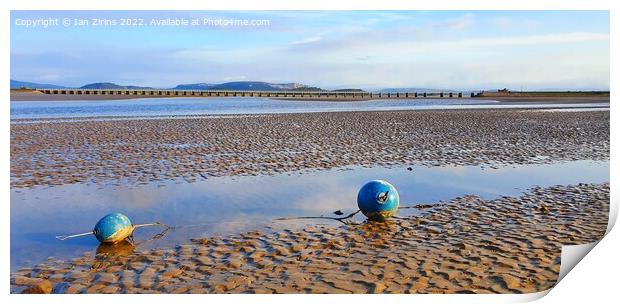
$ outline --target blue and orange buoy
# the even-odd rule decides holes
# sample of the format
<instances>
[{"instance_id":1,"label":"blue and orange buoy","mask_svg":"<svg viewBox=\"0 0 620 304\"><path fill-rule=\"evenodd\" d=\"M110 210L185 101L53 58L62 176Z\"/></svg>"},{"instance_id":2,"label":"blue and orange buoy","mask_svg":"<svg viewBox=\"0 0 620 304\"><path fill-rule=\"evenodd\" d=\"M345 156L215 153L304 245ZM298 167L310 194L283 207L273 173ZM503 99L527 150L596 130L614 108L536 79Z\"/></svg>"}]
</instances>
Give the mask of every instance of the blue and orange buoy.
<instances>
[{"instance_id":1,"label":"blue and orange buoy","mask_svg":"<svg viewBox=\"0 0 620 304\"><path fill-rule=\"evenodd\" d=\"M399 204L399 195L395 187L386 181L380 180L374 180L367 183L359 190L357 198L358 207L361 211L369 220L382 221L396 214Z\"/></svg>"},{"instance_id":2,"label":"blue and orange buoy","mask_svg":"<svg viewBox=\"0 0 620 304\"><path fill-rule=\"evenodd\" d=\"M93 233L99 242L104 243L116 243L124 240L128 237L131 236L135 228L128 217L120 213L111 213L106 215L97 222L93 230Z\"/></svg>"}]
</instances>

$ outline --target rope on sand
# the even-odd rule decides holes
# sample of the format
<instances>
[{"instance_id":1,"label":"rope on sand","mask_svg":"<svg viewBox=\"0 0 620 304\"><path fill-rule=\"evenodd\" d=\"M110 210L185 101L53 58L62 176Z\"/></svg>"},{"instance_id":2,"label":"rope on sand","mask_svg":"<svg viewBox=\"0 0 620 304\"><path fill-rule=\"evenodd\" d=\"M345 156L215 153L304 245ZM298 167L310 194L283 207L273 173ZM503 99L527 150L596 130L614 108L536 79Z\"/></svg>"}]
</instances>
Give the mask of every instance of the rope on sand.
<instances>
[{"instance_id":1,"label":"rope on sand","mask_svg":"<svg viewBox=\"0 0 620 304\"><path fill-rule=\"evenodd\" d=\"M426 209L436 207L441 205L439 204L433 204L435 205L427 204L417 204L419 205L403 206L398 207L398 209L412 209L410 208L419 209Z\"/></svg>"},{"instance_id":2,"label":"rope on sand","mask_svg":"<svg viewBox=\"0 0 620 304\"><path fill-rule=\"evenodd\" d=\"M362 211L358 209L358 210L346 216L342 217L336 217L316 216L311 216L291 217L285 217L273 219L279 221L286 220L307 219L324 219L335 220L339 221L344 224L348 225L352 223L344 221L350 218L351 218L358 213Z\"/></svg>"},{"instance_id":3,"label":"rope on sand","mask_svg":"<svg viewBox=\"0 0 620 304\"><path fill-rule=\"evenodd\" d=\"M310 219L322 219L335 220L339 221L344 224L349 225L354 224L344 220L351 218L358 213L362 211L358 209L358 210L346 216L340 217L315 216L311 216L289 217L284 217L273 219L279 221L287 220ZM436 207L442 204L436 204L432 205L428 204L419 204L417 205L403 206L399 206L398 209L409 209L413 208L418 209L426 209ZM404 218L395 216L391 216L391 218L396 219L406 219ZM341 212L339 210L334 213L338 214L336 212Z\"/></svg>"}]
</instances>

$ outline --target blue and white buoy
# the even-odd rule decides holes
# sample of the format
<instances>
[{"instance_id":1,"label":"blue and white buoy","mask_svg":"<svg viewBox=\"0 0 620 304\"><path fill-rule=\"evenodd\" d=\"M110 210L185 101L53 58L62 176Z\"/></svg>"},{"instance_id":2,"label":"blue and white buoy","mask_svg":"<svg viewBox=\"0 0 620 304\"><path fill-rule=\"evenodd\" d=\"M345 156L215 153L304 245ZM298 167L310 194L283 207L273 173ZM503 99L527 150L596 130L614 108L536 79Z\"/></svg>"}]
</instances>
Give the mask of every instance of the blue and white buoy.
<instances>
[{"instance_id":1,"label":"blue and white buoy","mask_svg":"<svg viewBox=\"0 0 620 304\"><path fill-rule=\"evenodd\" d=\"M119 213L110 213L99 220L96 224L93 230L93 233L97 239L102 243L115 243L124 240L132 234L135 228L132 224L129 218L123 214Z\"/></svg>"},{"instance_id":2,"label":"blue and white buoy","mask_svg":"<svg viewBox=\"0 0 620 304\"><path fill-rule=\"evenodd\" d=\"M399 196L395 187L386 181L380 180L374 180L367 183L359 190L357 200L359 208L362 212L369 220L381 221L396 214L399 204Z\"/></svg>"},{"instance_id":3,"label":"blue and white buoy","mask_svg":"<svg viewBox=\"0 0 620 304\"><path fill-rule=\"evenodd\" d=\"M134 225L126 215L119 213L111 213L106 215L97 222L93 230L89 232L65 236L57 236L56 238L60 240L65 240L71 238L79 237L93 234L99 242L104 243L112 244L120 242L131 236L136 228L151 226L166 226L168 229L173 228L158 222Z\"/></svg>"}]
</instances>

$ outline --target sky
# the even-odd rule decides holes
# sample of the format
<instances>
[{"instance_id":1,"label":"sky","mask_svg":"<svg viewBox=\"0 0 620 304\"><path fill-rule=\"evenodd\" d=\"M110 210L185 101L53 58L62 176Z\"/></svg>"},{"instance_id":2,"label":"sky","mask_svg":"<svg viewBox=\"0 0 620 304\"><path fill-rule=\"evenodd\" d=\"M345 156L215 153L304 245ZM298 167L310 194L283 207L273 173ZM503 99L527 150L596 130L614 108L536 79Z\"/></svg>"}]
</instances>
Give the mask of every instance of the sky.
<instances>
[{"instance_id":1,"label":"sky","mask_svg":"<svg viewBox=\"0 0 620 304\"><path fill-rule=\"evenodd\" d=\"M219 83L233 81L262 81L284 83L295 82L329 89L346 88L378 89L383 88L489 89L506 88L517 90L609 90L610 70L609 13L604 11L230 11L12 11L10 33L11 79L69 86L80 86L94 81L165 88L188 83ZM269 22L257 26L209 25L221 19ZM188 21L189 25L164 25L168 18ZM77 24L77 20L85 20L89 23Z\"/></svg>"}]
</instances>

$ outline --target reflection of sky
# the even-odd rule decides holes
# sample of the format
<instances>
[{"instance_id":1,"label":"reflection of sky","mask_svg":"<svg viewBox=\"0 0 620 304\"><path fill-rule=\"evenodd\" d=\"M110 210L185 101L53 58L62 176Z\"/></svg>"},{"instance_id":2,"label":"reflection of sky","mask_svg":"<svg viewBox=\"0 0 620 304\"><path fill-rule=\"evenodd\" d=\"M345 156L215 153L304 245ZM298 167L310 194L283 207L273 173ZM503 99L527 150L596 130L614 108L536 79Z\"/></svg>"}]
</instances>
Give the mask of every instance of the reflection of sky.
<instances>
[{"instance_id":1,"label":"reflection of sky","mask_svg":"<svg viewBox=\"0 0 620 304\"><path fill-rule=\"evenodd\" d=\"M355 201L358 188L370 179L386 179L399 189L402 206L434 202L468 194L475 194L485 198L492 198L502 195L517 195L535 185L575 184L581 182L609 182L609 161L574 161L549 165L520 165L491 169L472 166L442 167L414 167L412 172L401 166L393 169L379 168L359 168L267 176L243 176L214 178L193 183L167 182L163 188L153 184L131 187L127 186L69 185L55 187L28 189L13 189L11 195L11 251L12 267L39 261L49 256L68 257L87 250L93 251L97 244L95 238L87 237L60 242L53 238L57 235L89 231L102 215L115 211L126 213L135 224L160 221L173 226L199 225L172 231L164 239L149 243L148 247L162 246L167 247L203 235L221 235L260 228L270 224L273 218L287 216L327 215L339 209L346 213L358 210ZM141 228L136 235L139 240L157 232L157 228Z\"/></svg>"},{"instance_id":2,"label":"reflection of sky","mask_svg":"<svg viewBox=\"0 0 620 304\"><path fill-rule=\"evenodd\" d=\"M376 100L349 102L304 101L278 100L263 98L165 98L146 99L90 101L27 101L11 102L11 119L26 118L56 118L79 117L163 116L211 114L217 115L228 114L304 113L310 112L359 111L430 109L501 108L551 108L560 106L564 108L585 107L609 107L609 103L574 104L499 104L495 101L463 99L428 99L402 100Z\"/></svg>"}]
</instances>

